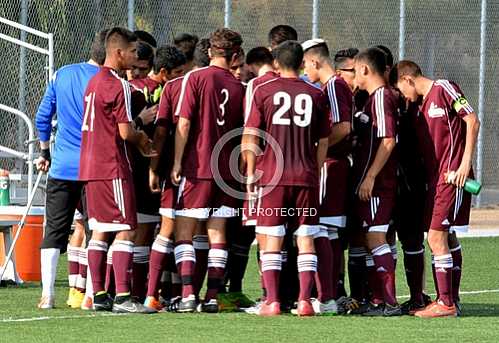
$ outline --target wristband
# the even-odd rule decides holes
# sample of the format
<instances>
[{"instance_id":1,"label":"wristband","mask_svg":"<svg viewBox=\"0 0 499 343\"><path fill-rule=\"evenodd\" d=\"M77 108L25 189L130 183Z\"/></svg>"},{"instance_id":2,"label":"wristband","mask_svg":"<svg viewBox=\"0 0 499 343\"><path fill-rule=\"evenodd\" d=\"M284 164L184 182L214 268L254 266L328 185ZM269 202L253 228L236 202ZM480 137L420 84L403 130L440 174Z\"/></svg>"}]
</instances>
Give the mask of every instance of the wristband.
<instances>
[{"instance_id":1,"label":"wristband","mask_svg":"<svg viewBox=\"0 0 499 343\"><path fill-rule=\"evenodd\" d=\"M48 161L50 161L51 160L50 149L42 149L40 155L43 158Z\"/></svg>"},{"instance_id":2,"label":"wristband","mask_svg":"<svg viewBox=\"0 0 499 343\"><path fill-rule=\"evenodd\" d=\"M134 121L136 125L137 130L138 129L143 127L143 123L142 118L140 118L139 116L135 118Z\"/></svg>"}]
</instances>

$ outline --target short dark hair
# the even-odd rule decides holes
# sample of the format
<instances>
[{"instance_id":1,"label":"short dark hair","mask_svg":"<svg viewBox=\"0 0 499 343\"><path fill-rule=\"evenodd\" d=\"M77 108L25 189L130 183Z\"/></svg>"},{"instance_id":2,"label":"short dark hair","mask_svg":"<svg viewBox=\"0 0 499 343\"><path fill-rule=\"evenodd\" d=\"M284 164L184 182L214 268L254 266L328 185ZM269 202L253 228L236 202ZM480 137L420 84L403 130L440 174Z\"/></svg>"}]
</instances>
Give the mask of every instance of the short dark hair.
<instances>
[{"instance_id":1,"label":"short dark hair","mask_svg":"<svg viewBox=\"0 0 499 343\"><path fill-rule=\"evenodd\" d=\"M304 52L300 42L288 40L278 45L273 51L275 59L279 64L283 68L291 70L299 70L302 64Z\"/></svg>"},{"instance_id":2,"label":"short dark hair","mask_svg":"<svg viewBox=\"0 0 499 343\"><path fill-rule=\"evenodd\" d=\"M297 31L292 27L288 25L277 25L271 29L268 35L268 41L271 47L277 46L283 42L289 40L298 41L298 36Z\"/></svg>"},{"instance_id":3,"label":"short dark hair","mask_svg":"<svg viewBox=\"0 0 499 343\"><path fill-rule=\"evenodd\" d=\"M340 50L335 54L334 59L334 65L335 69L338 69L342 67L345 62L349 59L354 59L360 51L356 48L347 48L349 49L344 49Z\"/></svg>"},{"instance_id":4,"label":"short dark hair","mask_svg":"<svg viewBox=\"0 0 499 343\"><path fill-rule=\"evenodd\" d=\"M185 55L178 49L174 46L160 46L156 51L154 59L154 72L155 74L159 73L162 68L167 69L165 70L170 71L185 64L186 60Z\"/></svg>"},{"instance_id":5,"label":"short dark hair","mask_svg":"<svg viewBox=\"0 0 499 343\"><path fill-rule=\"evenodd\" d=\"M205 67L209 65L210 61L208 51L210 47L210 40L207 38L202 38L198 43L195 48L193 61L194 65L201 68L201 67Z\"/></svg>"},{"instance_id":6,"label":"short dark hair","mask_svg":"<svg viewBox=\"0 0 499 343\"><path fill-rule=\"evenodd\" d=\"M329 49L327 45L328 44L324 42L316 45L308 49L304 52L305 54L310 53L318 56L323 59L327 58L328 59L330 58L330 54Z\"/></svg>"},{"instance_id":7,"label":"short dark hair","mask_svg":"<svg viewBox=\"0 0 499 343\"><path fill-rule=\"evenodd\" d=\"M360 52L355 58L356 62L357 61L365 62L372 69L374 73L381 75L385 74L387 64L386 63L386 53L381 50L377 48L369 48Z\"/></svg>"},{"instance_id":8,"label":"short dark hair","mask_svg":"<svg viewBox=\"0 0 499 343\"><path fill-rule=\"evenodd\" d=\"M390 49L387 47L383 45L375 45L374 48L377 48L383 51L386 55L386 65L391 68L394 64L394 58L392 53Z\"/></svg>"},{"instance_id":9,"label":"short dark hair","mask_svg":"<svg viewBox=\"0 0 499 343\"><path fill-rule=\"evenodd\" d=\"M153 35L148 32L141 30L137 30L133 33L137 36L137 40L142 41L147 43L154 48L157 48L157 42Z\"/></svg>"},{"instance_id":10,"label":"short dark hair","mask_svg":"<svg viewBox=\"0 0 499 343\"><path fill-rule=\"evenodd\" d=\"M195 35L194 35L186 33L181 33L174 38L174 44L179 50L183 52L189 62L193 60L194 52L197 42L198 44L199 38Z\"/></svg>"},{"instance_id":11,"label":"short dark hair","mask_svg":"<svg viewBox=\"0 0 499 343\"><path fill-rule=\"evenodd\" d=\"M105 29L95 34L94 39L92 43L90 55L90 58L98 64L103 65L105 60L106 54L105 43L107 34L109 30Z\"/></svg>"},{"instance_id":12,"label":"short dark hair","mask_svg":"<svg viewBox=\"0 0 499 343\"><path fill-rule=\"evenodd\" d=\"M121 27L115 27L110 29L106 36L105 44L106 50L112 45L118 45L122 46L125 44L129 44L137 41L136 35L131 31L125 28Z\"/></svg>"},{"instance_id":13,"label":"short dark hair","mask_svg":"<svg viewBox=\"0 0 499 343\"><path fill-rule=\"evenodd\" d=\"M241 46L243 42L241 35L237 32L234 31L227 28L221 28L212 33L210 37L210 47L212 56L217 57L223 57L227 60L230 60L234 54L241 54Z\"/></svg>"},{"instance_id":14,"label":"short dark hair","mask_svg":"<svg viewBox=\"0 0 499 343\"><path fill-rule=\"evenodd\" d=\"M389 83L393 86L395 86L399 79L403 76L411 76L415 77L422 76L423 74L420 67L415 62L408 60L404 60L394 65L390 71L389 78Z\"/></svg>"},{"instance_id":15,"label":"short dark hair","mask_svg":"<svg viewBox=\"0 0 499 343\"><path fill-rule=\"evenodd\" d=\"M153 67L154 57L154 52L152 47L147 43L139 40L137 43L137 59L142 61L147 60L149 65L149 66Z\"/></svg>"},{"instance_id":16,"label":"short dark hair","mask_svg":"<svg viewBox=\"0 0 499 343\"><path fill-rule=\"evenodd\" d=\"M249 51L246 57L246 64L251 65L255 65L260 66L265 65L272 64L273 60L273 57L271 52L265 47L255 47Z\"/></svg>"}]
</instances>

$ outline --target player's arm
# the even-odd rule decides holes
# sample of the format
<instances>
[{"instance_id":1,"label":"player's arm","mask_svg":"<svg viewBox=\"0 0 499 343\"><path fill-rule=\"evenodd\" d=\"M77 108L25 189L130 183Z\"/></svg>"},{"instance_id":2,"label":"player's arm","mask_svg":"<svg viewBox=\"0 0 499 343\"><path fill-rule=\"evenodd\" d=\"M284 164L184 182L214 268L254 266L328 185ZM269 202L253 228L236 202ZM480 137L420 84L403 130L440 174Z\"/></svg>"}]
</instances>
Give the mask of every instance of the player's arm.
<instances>
[{"instance_id":1,"label":"player's arm","mask_svg":"<svg viewBox=\"0 0 499 343\"><path fill-rule=\"evenodd\" d=\"M250 195L254 193L255 176L256 164L256 156L255 149L258 145L259 141L259 137L255 133L253 128L246 127L243 132L242 143L242 152L243 158L245 162L247 179L247 191Z\"/></svg>"},{"instance_id":2,"label":"player's arm","mask_svg":"<svg viewBox=\"0 0 499 343\"><path fill-rule=\"evenodd\" d=\"M319 140L317 150L317 157L318 169L320 173L320 171L325 161L327 153L328 147L328 139L327 137Z\"/></svg>"},{"instance_id":3,"label":"player's arm","mask_svg":"<svg viewBox=\"0 0 499 343\"><path fill-rule=\"evenodd\" d=\"M39 106L35 119L35 124L39 134L41 152L40 156L36 161L36 165L37 169L47 172L50 166L51 159L50 154L50 137L52 129L52 119L56 111L56 103L55 82L57 72L49 83Z\"/></svg>"},{"instance_id":4,"label":"player's arm","mask_svg":"<svg viewBox=\"0 0 499 343\"><path fill-rule=\"evenodd\" d=\"M473 156L475 149L478 135L480 128L480 122L475 112L473 112L462 118L466 124L466 138L464 154L459 167L455 173L455 177L453 182L456 186L461 188L464 187L465 182L469 175L471 168Z\"/></svg>"},{"instance_id":5,"label":"player's arm","mask_svg":"<svg viewBox=\"0 0 499 343\"><path fill-rule=\"evenodd\" d=\"M351 91L346 84L336 82L330 87L334 87L334 91L328 92L328 96L330 104L333 124L331 133L329 137L329 146L332 146L338 143L347 137L351 132L351 116L353 103Z\"/></svg>"},{"instance_id":6,"label":"player's arm","mask_svg":"<svg viewBox=\"0 0 499 343\"><path fill-rule=\"evenodd\" d=\"M181 177L181 166L185 148L189 135L191 123L192 122L188 119L180 116L177 126L175 137L175 147L174 162L171 175L172 181L175 185L179 185Z\"/></svg>"},{"instance_id":7,"label":"player's arm","mask_svg":"<svg viewBox=\"0 0 499 343\"><path fill-rule=\"evenodd\" d=\"M133 126L131 122L126 123L118 123L119 132L122 139L136 146L144 157L152 157L157 156L157 154L153 147L152 142L149 138L145 132L136 130Z\"/></svg>"},{"instance_id":8,"label":"player's arm","mask_svg":"<svg viewBox=\"0 0 499 343\"><path fill-rule=\"evenodd\" d=\"M160 158L167 135L168 131L166 127L162 126L157 126L154 133L153 142L153 149L157 152L157 156L151 158L150 162L149 175L149 185L151 192L156 193L160 192L161 190L159 182L159 176L157 172L158 167Z\"/></svg>"},{"instance_id":9,"label":"player's arm","mask_svg":"<svg viewBox=\"0 0 499 343\"><path fill-rule=\"evenodd\" d=\"M375 158L366 175L359 189L359 198L364 201L368 201L372 196L372 192L376 178L385 165L393 151L395 147L396 143L396 138L386 137L383 138L379 147L376 153Z\"/></svg>"},{"instance_id":10,"label":"player's arm","mask_svg":"<svg viewBox=\"0 0 499 343\"><path fill-rule=\"evenodd\" d=\"M332 146L340 142L341 141L350 134L351 130L351 126L350 122L344 121L345 122L340 122L333 125L331 133L328 140L328 146Z\"/></svg>"}]
</instances>

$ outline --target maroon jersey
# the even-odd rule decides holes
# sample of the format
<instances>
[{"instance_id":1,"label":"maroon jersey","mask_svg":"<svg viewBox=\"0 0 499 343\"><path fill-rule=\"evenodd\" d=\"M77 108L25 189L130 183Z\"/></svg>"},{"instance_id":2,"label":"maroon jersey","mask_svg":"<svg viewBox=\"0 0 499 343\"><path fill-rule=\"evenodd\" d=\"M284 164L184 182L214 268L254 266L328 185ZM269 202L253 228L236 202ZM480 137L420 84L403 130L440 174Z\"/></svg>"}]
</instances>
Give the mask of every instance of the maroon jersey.
<instances>
[{"instance_id":1,"label":"maroon jersey","mask_svg":"<svg viewBox=\"0 0 499 343\"><path fill-rule=\"evenodd\" d=\"M360 123L361 128L357 129L357 141L353 153L353 168L355 184L357 193L360 186L375 158L378 149L383 138L396 138L396 122L398 115L398 99L392 90L386 87L380 87L369 96L362 112L356 114ZM388 160L376 178L373 190L373 196L383 196L394 195L397 184L397 164L396 153L392 152Z\"/></svg>"},{"instance_id":2,"label":"maroon jersey","mask_svg":"<svg viewBox=\"0 0 499 343\"><path fill-rule=\"evenodd\" d=\"M444 174L448 172L457 170L460 165L464 153L466 137L466 125L462 118L474 111L457 85L446 80L437 80L433 84L429 92L426 96L420 108L420 112L424 118L424 122L420 123L418 133L423 150L423 157L428 179L430 186L445 182Z\"/></svg>"},{"instance_id":3,"label":"maroon jersey","mask_svg":"<svg viewBox=\"0 0 499 343\"><path fill-rule=\"evenodd\" d=\"M323 88L324 91L327 95L329 100L331 111L331 121L333 125L343 122L352 122L353 106L353 94L350 88L343 78L336 76L330 78ZM333 146L329 147L327 156L330 158L344 158L351 153L351 142L350 137L345 137L344 139Z\"/></svg>"},{"instance_id":4,"label":"maroon jersey","mask_svg":"<svg viewBox=\"0 0 499 343\"><path fill-rule=\"evenodd\" d=\"M245 96L244 106L245 112L245 121L249 114L247 110L250 106L252 100L252 96L254 91L259 85L268 81L275 78L279 77L279 74L273 71L269 71L264 74L258 77L251 79L247 84Z\"/></svg>"},{"instance_id":5,"label":"maroon jersey","mask_svg":"<svg viewBox=\"0 0 499 343\"><path fill-rule=\"evenodd\" d=\"M190 120L191 124L189 136L185 149L182 164L182 174L188 178L207 179L214 179L210 163L214 147L223 135L232 130L243 125L243 107L244 87L228 70L215 66L210 66L189 72L183 79L181 91L175 115ZM229 167L229 162L233 144L226 144L221 151L218 158L218 167L222 179L233 179Z\"/></svg>"},{"instance_id":6,"label":"maroon jersey","mask_svg":"<svg viewBox=\"0 0 499 343\"><path fill-rule=\"evenodd\" d=\"M298 78L282 78L278 77L261 84L254 91L245 126L249 128L257 128L263 130L277 141L282 152L284 161L282 178L273 184L296 186L318 187L317 145L319 139L327 137L330 133L331 127L327 97L321 90ZM257 168L264 172L259 185L268 185L272 184L271 180L277 168L279 168L275 152L270 144L266 144L263 154L257 161Z\"/></svg>"},{"instance_id":7,"label":"maroon jersey","mask_svg":"<svg viewBox=\"0 0 499 343\"><path fill-rule=\"evenodd\" d=\"M95 180L126 179L131 177L131 168L126 143L120 136L118 123L128 123L132 121L130 84L125 80L119 77L115 70L103 66L98 73L90 80L85 92L84 103L84 118L82 128L82 137L80 161L80 171L79 178L84 181Z\"/></svg>"}]
</instances>

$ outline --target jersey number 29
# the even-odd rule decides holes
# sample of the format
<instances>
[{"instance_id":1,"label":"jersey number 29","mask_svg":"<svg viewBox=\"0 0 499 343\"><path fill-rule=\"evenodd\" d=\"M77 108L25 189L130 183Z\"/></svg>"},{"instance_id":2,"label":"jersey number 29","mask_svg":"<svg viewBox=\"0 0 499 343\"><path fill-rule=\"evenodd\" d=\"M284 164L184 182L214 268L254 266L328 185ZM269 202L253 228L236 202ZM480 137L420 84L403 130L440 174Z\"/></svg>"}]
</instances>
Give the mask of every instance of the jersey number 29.
<instances>
[{"instance_id":1,"label":"jersey number 29","mask_svg":"<svg viewBox=\"0 0 499 343\"><path fill-rule=\"evenodd\" d=\"M294 124L300 127L307 127L311 121L313 105L312 97L308 94L300 93L294 99L294 111L293 120ZM292 103L292 98L287 92L279 91L273 96L273 102L275 106L282 105L274 114L272 118L272 124L277 125L291 125L291 118L284 118L284 115L291 109Z\"/></svg>"}]
</instances>

